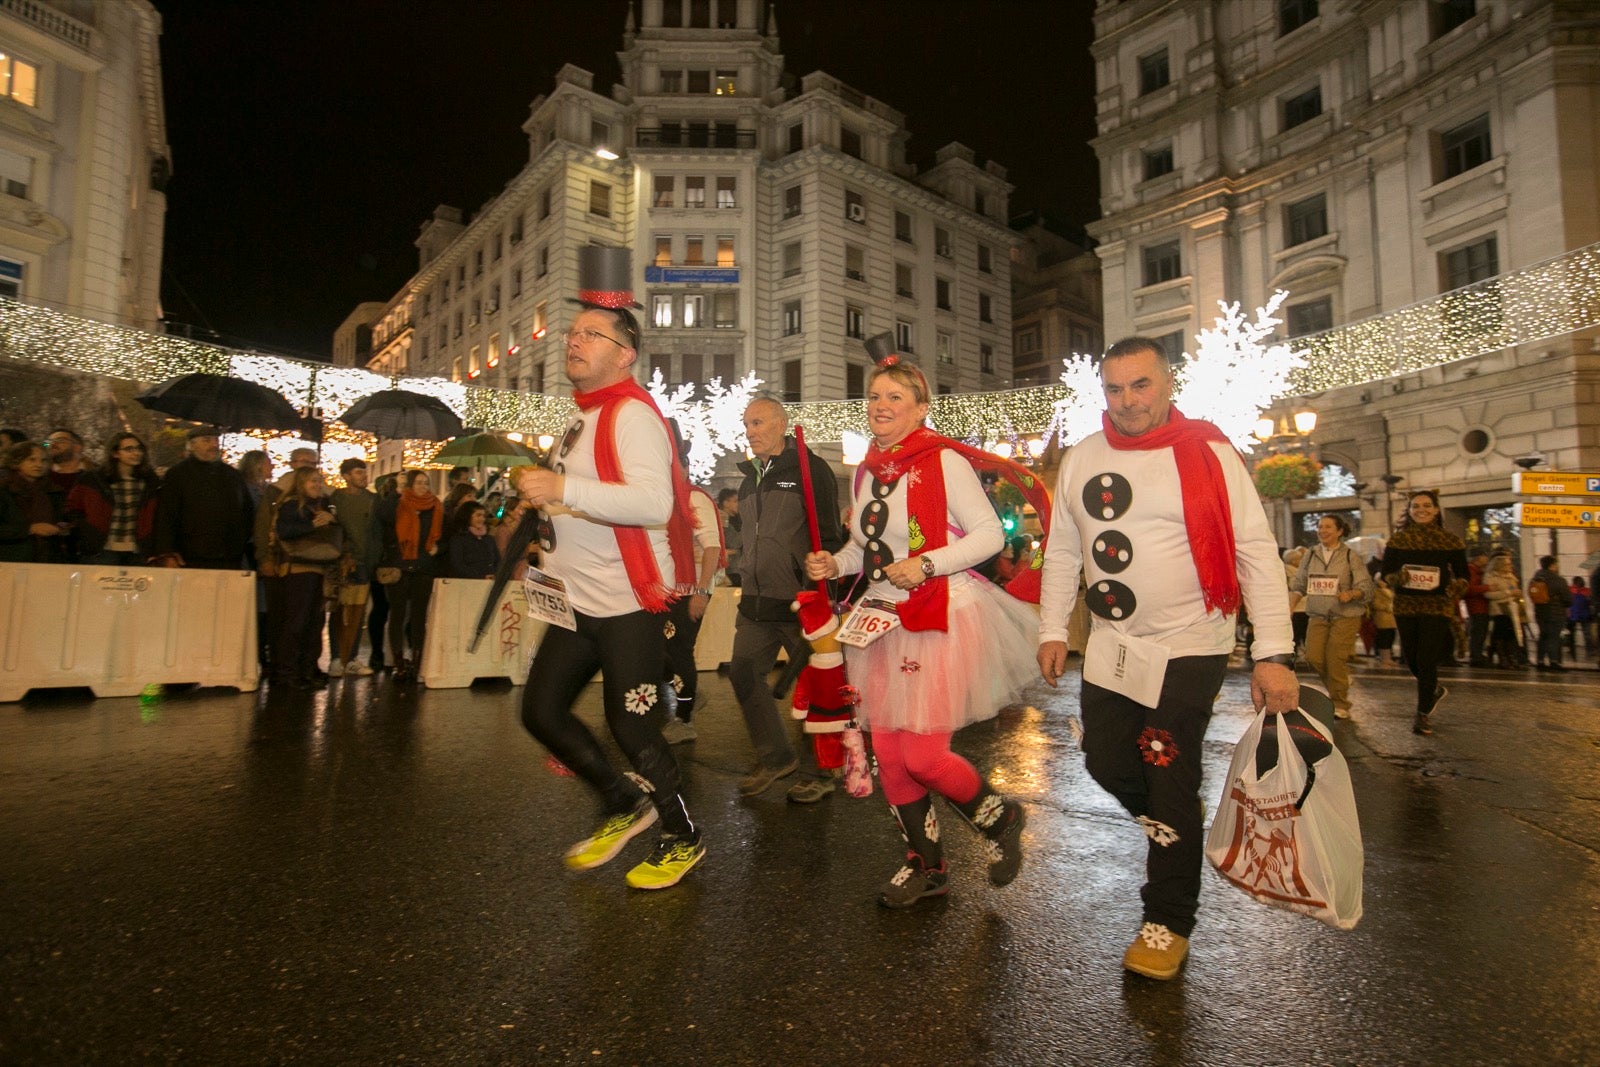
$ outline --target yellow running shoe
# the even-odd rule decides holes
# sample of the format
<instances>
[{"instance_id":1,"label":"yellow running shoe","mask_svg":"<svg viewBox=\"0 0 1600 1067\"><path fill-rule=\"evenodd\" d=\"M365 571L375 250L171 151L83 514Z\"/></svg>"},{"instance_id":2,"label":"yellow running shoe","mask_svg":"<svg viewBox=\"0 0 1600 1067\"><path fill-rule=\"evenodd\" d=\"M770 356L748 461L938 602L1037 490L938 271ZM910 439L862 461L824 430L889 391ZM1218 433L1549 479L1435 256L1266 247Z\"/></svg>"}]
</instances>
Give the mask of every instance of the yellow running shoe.
<instances>
[{"instance_id":1,"label":"yellow running shoe","mask_svg":"<svg viewBox=\"0 0 1600 1067\"><path fill-rule=\"evenodd\" d=\"M576 844L566 853L564 862L571 870L586 870L602 865L614 857L630 839L656 822L657 812L648 798L642 798L632 811L608 817L592 837Z\"/></svg>"},{"instance_id":2,"label":"yellow running shoe","mask_svg":"<svg viewBox=\"0 0 1600 1067\"><path fill-rule=\"evenodd\" d=\"M663 834L649 856L626 875L627 885L637 889L651 890L668 888L678 883L705 855L706 851L697 832L692 838Z\"/></svg>"}]
</instances>

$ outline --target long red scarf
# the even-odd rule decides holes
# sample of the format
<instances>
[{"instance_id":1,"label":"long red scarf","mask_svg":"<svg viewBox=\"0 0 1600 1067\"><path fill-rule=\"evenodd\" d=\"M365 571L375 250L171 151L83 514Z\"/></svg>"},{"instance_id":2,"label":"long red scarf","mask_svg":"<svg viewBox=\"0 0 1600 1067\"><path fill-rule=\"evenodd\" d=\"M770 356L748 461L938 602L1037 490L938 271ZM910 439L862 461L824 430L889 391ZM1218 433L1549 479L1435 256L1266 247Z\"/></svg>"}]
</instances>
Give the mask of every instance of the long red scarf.
<instances>
[{"instance_id":1,"label":"long red scarf","mask_svg":"<svg viewBox=\"0 0 1600 1067\"><path fill-rule=\"evenodd\" d=\"M624 480L615 437L616 414L627 400L641 400L657 418L670 442L671 435L650 394L629 377L620 382L586 393L574 393L573 400L584 413L600 408L595 431L595 460L597 476L604 482L616 485ZM647 611L658 613L665 611L677 594L663 582L645 527L617 525L612 527L637 601ZM691 486L676 454L672 457L673 509L667 527L676 585L694 582L693 515L689 497Z\"/></svg>"},{"instance_id":2,"label":"long red scarf","mask_svg":"<svg viewBox=\"0 0 1600 1067\"><path fill-rule=\"evenodd\" d=\"M442 527L442 509L439 499L430 492L425 496L418 497L408 491L400 493L396 515L396 536L402 560L407 561L417 560L425 554L424 549L432 550L440 539ZM420 545L420 512L437 509L430 521L426 546Z\"/></svg>"},{"instance_id":3,"label":"long red scarf","mask_svg":"<svg viewBox=\"0 0 1600 1067\"><path fill-rule=\"evenodd\" d=\"M912 470L919 472L907 486L908 540L912 557L948 545L947 502L940 455L945 448L958 452L979 472L993 473L1015 485L1037 512L1047 538L1050 513L1048 495L1039 479L1019 465L920 427L899 442L882 451L873 442L861 464L876 479L890 485ZM948 610L948 577L938 575L915 586L897 611L907 630L946 630ZM1043 555L1043 540L1032 564L1003 588L1019 600L1037 603L1039 594L1039 570Z\"/></svg>"},{"instance_id":4,"label":"long red scarf","mask_svg":"<svg viewBox=\"0 0 1600 1067\"><path fill-rule=\"evenodd\" d=\"M1237 611L1241 598L1236 569L1236 547L1226 481L1218 456L1207 442L1228 442L1226 435L1215 425L1207 421L1188 418L1172 406L1168 423L1138 436L1126 436L1117 431L1108 414L1102 415L1102 426L1110 447L1121 451L1150 450L1171 447L1180 480L1185 525L1206 608L1230 615Z\"/></svg>"}]
</instances>

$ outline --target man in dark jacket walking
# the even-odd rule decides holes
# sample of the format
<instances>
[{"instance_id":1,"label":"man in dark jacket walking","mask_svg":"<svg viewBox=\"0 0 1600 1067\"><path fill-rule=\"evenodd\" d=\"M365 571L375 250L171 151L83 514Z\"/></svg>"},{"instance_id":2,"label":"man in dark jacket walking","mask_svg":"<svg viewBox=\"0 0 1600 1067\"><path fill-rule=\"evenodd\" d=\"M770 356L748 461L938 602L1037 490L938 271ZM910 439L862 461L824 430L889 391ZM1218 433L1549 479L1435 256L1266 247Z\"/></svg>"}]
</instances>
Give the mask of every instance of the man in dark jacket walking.
<instances>
[{"instance_id":1,"label":"man in dark jacket walking","mask_svg":"<svg viewBox=\"0 0 1600 1067\"><path fill-rule=\"evenodd\" d=\"M252 533L254 506L243 478L236 469L222 462L218 430L214 427L199 427L188 432L189 455L171 468L164 477L157 504L155 543L156 560L166 566L229 570L244 568L245 545Z\"/></svg>"},{"instance_id":2,"label":"man in dark jacket walking","mask_svg":"<svg viewBox=\"0 0 1600 1067\"><path fill-rule=\"evenodd\" d=\"M805 654L805 642L791 605L798 591L808 585L802 563L811 546L795 440L787 435L787 416L780 402L759 397L746 408L744 422L753 459L739 465L745 476L737 497L740 520L738 561L741 595L729 675L756 753L756 766L739 783L741 795L755 796L798 769L798 759L767 681L781 646L792 661ZM827 463L810 454L809 462L823 549L832 553L844 545L838 517L836 478ZM834 790L831 776L812 776L790 788L789 799L804 803L815 802Z\"/></svg>"},{"instance_id":3,"label":"man in dark jacket walking","mask_svg":"<svg viewBox=\"0 0 1600 1067\"><path fill-rule=\"evenodd\" d=\"M1529 599L1533 604L1533 612L1539 629L1538 646L1538 669L1565 670L1561 663L1562 651L1561 636L1566 624L1567 609L1571 602L1571 592L1566 580L1560 575L1557 558L1551 554L1540 558L1540 567L1529 581L1530 590ZM1531 590L1536 583L1542 583L1547 592L1542 602L1534 596Z\"/></svg>"}]
</instances>

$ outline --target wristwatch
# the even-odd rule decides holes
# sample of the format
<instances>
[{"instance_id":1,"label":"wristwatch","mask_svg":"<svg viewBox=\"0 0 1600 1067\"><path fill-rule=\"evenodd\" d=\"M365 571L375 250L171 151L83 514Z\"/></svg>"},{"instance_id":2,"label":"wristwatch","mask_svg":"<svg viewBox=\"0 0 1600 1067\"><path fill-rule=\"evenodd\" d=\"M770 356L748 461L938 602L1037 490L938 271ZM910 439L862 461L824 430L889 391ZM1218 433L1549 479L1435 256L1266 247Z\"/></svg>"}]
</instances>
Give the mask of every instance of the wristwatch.
<instances>
[{"instance_id":1,"label":"wristwatch","mask_svg":"<svg viewBox=\"0 0 1600 1067\"><path fill-rule=\"evenodd\" d=\"M712 590L708 588L694 588L692 591L692 595L708 597L708 598L712 596Z\"/></svg>"},{"instance_id":2,"label":"wristwatch","mask_svg":"<svg viewBox=\"0 0 1600 1067\"><path fill-rule=\"evenodd\" d=\"M925 554L920 557L920 567L925 577L930 578L935 577L935 566L931 556Z\"/></svg>"},{"instance_id":3,"label":"wristwatch","mask_svg":"<svg viewBox=\"0 0 1600 1067\"><path fill-rule=\"evenodd\" d=\"M1267 663L1281 665L1292 668L1294 664L1294 656L1290 654L1276 654L1258 658L1253 661L1257 664Z\"/></svg>"}]
</instances>

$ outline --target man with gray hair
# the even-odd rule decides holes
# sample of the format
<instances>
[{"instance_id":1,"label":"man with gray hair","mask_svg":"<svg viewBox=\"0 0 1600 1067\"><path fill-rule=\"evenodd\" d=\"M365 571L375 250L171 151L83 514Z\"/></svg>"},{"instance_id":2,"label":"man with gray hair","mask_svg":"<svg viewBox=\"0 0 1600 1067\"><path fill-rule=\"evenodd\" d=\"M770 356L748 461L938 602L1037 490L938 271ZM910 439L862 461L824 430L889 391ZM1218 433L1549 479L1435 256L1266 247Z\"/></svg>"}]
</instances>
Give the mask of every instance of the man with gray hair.
<instances>
[{"instance_id":1,"label":"man with gray hair","mask_svg":"<svg viewBox=\"0 0 1600 1067\"><path fill-rule=\"evenodd\" d=\"M780 646L794 662L808 653L798 620L791 607L797 593L807 585L803 559L811 549L798 453L794 439L787 435L787 415L781 403L768 397L759 397L748 404L743 420L753 458L738 465L745 475L739 490L740 541L737 556L741 593L729 676L757 756L753 769L738 783L742 796L755 796L798 769L799 763L768 682ZM823 549L834 553L845 541L838 522L836 478L827 463L812 454L808 458ZM816 773L793 785L787 796L796 803L815 803L835 790L832 776Z\"/></svg>"}]
</instances>

